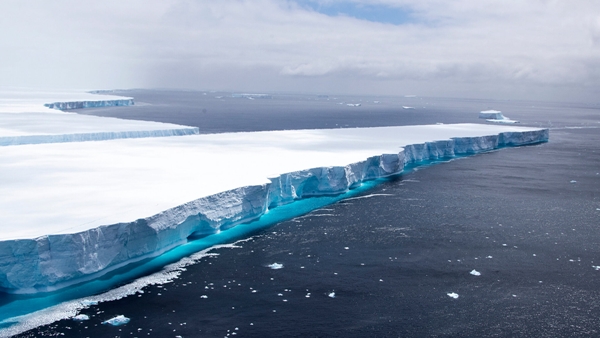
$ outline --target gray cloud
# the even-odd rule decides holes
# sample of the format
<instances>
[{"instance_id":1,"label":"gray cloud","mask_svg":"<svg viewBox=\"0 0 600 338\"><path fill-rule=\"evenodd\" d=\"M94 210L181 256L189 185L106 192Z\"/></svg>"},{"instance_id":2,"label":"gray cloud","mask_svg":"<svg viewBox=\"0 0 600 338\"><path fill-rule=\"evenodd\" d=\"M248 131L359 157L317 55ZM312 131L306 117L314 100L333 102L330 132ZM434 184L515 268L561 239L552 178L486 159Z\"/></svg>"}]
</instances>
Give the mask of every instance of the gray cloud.
<instances>
[{"instance_id":1,"label":"gray cloud","mask_svg":"<svg viewBox=\"0 0 600 338\"><path fill-rule=\"evenodd\" d=\"M471 1L409 0L384 0L363 2L410 10L412 18L409 24L395 25L367 21L345 16L330 17L290 1L258 0L193 1L189 0L155 0L83 2L61 0L49 1L20 1L4 0L0 5L3 16L0 28L0 85L87 88L165 87L199 89L317 91L337 93L446 95L472 97L532 98L594 101L600 85L600 5L597 1L509 0Z\"/></svg>"}]
</instances>

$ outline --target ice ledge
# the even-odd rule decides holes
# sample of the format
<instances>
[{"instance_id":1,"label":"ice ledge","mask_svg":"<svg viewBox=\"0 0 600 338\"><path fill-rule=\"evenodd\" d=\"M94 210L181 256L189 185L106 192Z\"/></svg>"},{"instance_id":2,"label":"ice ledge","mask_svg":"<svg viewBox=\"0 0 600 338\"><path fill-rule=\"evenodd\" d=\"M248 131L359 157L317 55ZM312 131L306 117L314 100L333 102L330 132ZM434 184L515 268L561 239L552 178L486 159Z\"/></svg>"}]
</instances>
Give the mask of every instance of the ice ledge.
<instances>
[{"instance_id":1,"label":"ice ledge","mask_svg":"<svg viewBox=\"0 0 600 338\"><path fill-rule=\"evenodd\" d=\"M472 137L454 137L450 139L405 145L397 152L380 154L343 166L327 166L285 173L271 178L270 183L242 187L203 197L136 221L106 225L75 233L42 236L34 239L7 240L0 242L0 287L3 291L13 293L33 293L59 289L92 278L133 261L158 255L171 248L186 242L188 237L206 235L260 217L270 208L307 197L326 194L339 194L359 185L365 181L400 173L406 165L416 165L430 161L474 154L505 147L519 146L547 142L549 135L548 129L532 129L517 131L513 128L509 131L488 135Z\"/></svg>"},{"instance_id":2,"label":"ice ledge","mask_svg":"<svg viewBox=\"0 0 600 338\"><path fill-rule=\"evenodd\" d=\"M102 100L78 101L60 102L48 103L44 104L44 106L52 109L65 110L79 109L90 108L109 107L120 106L130 106L135 104L133 98L122 98L124 99Z\"/></svg>"},{"instance_id":3,"label":"ice ledge","mask_svg":"<svg viewBox=\"0 0 600 338\"><path fill-rule=\"evenodd\" d=\"M0 137L0 146L22 145L33 144L56 143L73 142L96 141L110 140L128 138L164 137L173 136L193 135L199 133L199 129L195 127L186 127L182 126L182 128L176 129L151 130L139 131L115 131L84 133L63 134L53 135L38 135L10 136Z\"/></svg>"}]
</instances>

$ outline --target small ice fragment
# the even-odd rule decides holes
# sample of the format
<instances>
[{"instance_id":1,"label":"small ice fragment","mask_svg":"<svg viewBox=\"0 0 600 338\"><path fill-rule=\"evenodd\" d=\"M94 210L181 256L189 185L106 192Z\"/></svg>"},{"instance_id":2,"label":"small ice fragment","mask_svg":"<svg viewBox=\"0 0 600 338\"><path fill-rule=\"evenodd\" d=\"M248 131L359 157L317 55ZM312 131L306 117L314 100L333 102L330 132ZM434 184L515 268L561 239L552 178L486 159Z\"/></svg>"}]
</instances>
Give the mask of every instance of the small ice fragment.
<instances>
[{"instance_id":1,"label":"small ice fragment","mask_svg":"<svg viewBox=\"0 0 600 338\"><path fill-rule=\"evenodd\" d=\"M596 270L596 271L600 271L600 266L592 266L592 268Z\"/></svg>"},{"instance_id":2,"label":"small ice fragment","mask_svg":"<svg viewBox=\"0 0 600 338\"><path fill-rule=\"evenodd\" d=\"M513 294L512 297L517 297L517 295Z\"/></svg>"},{"instance_id":3,"label":"small ice fragment","mask_svg":"<svg viewBox=\"0 0 600 338\"><path fill-rule=\"evenodd\" d=\"M575 183L578 181L574 180L571 180L570 183Z\"/></svg>"},{"instance_id":4,"label":"small ice fragment","mask_svg":"<svg viewBox=\"0 0 600 338\"><path fill-rule=\"evenodd\" d=\"M282 293L278 293L278 297L279 295L280 297L284 295Z\"/></svg>"},{"instance_id":5,"label":"small ice fragment","mask_svg":"<svg viewBox=\"0 0 600 338\"><path fill-rule=\"evenodd\" d=\"M206 299L207 297L208 299L207 295L201 295L200 298Z\"/></svg>"},{"instance_id":6,"label":"small ice fragment","mask_svg":"<svg viewBox=\"0 0 600 338\"><path fill-rule=\"evenodd\" d=\"M447 293L448 296L455 299L459 298L459 295L453 292L451 293Z\"/></svg>"},{"instance_id":7,"label":"small ice fragment","mask_svg":"<svg viewBox=\"0 0 600 338\"><path fill-rule=\"evenodd\" d=\"M311 293L307 293L305 297L308 298L310 298Z\"/></svg>"},{"instance_id":8,"label":"small ice fragment","mask_svg":"<svg viewBox=\"0 0 600 338\"><path fill-rule=\"evenodd\" d=\"M507 246L507 244L502 244L502 246Z\"/></svg>"},{"instance_id":9,"label":"small ice fragment","mask_svg":"<svg viewBox=\"0 0 600 338\"><path fill-rule=\"evenodd\" d=\"M474 269L470 272L471 275L476 276L480 276L481 274L481 273Z\"/></svg>"},{"instance_id":10,"label":"small ice fragment","mask_svg":"<svg viewBox=\"0 0 600 338\"><path fill-rule=\"evenodd\" d=\"M349 250L349 247L344 247L345 250Z\"/></svg>"},{"instance_id":11,"label":"small ice fragment","mask_svg":"<svg viewBox=\"0 0 600 338\"><path fill-rule=\"evenodd\" d=\"M536 255L537 254L533 254L534 258Z\"/></svg>"},{"instance_id":12,"label":"small ice fragment","mask_svg":"<svg viewBox=\"0 0 600 338\"><path fill-rule=\"evenodd\" d=\"M102 322L102 324L106 324L114 326L118 326L126 324L130 321L130 318L128 318L123 315L119 315L117 316Z\"/></svg>"},{"instance_id":13,"label":"small ice fragment","mask_svg":"<svg viewBox=\"0 0 600 338\"><path fill-rule=\"evenodd\" d=\"M383 282L383 280L381 279L378 281Z\"/></svg>"},{"instance_id":14,"label":"small ice fragment","mask_svg":"<svg viewBox=\"0 0 600 338\"><path fill-rule=\"evenodd\" d=\"M332 292L328 294L328 297L333 298L335 298L335 292Z\"/></svg>"},{"instance_id":15,"label":"small ice fragment","mask_svg":"<svg viewBox=\"0 0 600 338\"><path fill-rule=\"evenodd\" d=\"M252 290L252 293L256 293L258 291L256 290Z\"/></svg>"},{"instance_id":16,"label":"small ice fragment","mask_svg":"<svg viewBox=\"0 0 600 338\"><path fill-rule=\"evenodd\" d=\"M89 320L89 316L84 314L80 314L78 315L73 317L72 319L76 321L82 321Z\"/></svg>"},{"instance_id":17,"label":"small ice fragment","mask_svg":"<svg viewBox=\"0 0 600 338\"><path fill-rule=\"evenodd\" d=\"M278 263L275 263L268 265L269 268L274 269L281 269L283 268L283 264Z\"/></svg>"}]
</instances>

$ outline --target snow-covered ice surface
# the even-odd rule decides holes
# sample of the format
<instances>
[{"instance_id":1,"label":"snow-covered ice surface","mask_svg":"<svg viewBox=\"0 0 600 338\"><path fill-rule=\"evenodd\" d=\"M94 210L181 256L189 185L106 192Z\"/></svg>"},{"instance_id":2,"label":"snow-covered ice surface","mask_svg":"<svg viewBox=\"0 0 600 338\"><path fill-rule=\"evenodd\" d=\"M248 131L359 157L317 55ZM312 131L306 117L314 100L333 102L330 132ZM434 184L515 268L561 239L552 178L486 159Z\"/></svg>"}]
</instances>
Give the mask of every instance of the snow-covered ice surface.
<instances>
[{"instance_id":1,"label":"snow-covered ice surface","mask_svg":"<svg viewBox=\"0 0 600 338\"><path fill-rule=\"evenodd\" d=\"M30 144L105 140L109 139L151 137L185 135L198 134L198 128L158 122L138 121L66 113L56 109L51 109L45 106L48 102L52 102L61 107L94 107L124 105L123 101L134 103L132 98L104 95L98 95L82 92L48 92L8 90L0 87L0 146Z\"/></svg>"},{"instance_id":2,"label":"snow-covered ice surface","mask_svg":"<svg viewBox=\"0 0 600 338\"><path fill-rule=\"evenodd\" d=\"M111 95L93 94L85 91L36 89L12 87L6 87L2 86L0 89L0 113L30 113L34 112L57 113L56 109L60 107L69 109L69 106L80 108L122 105L129 105L133 104L133 98ZM50 107L56 106L55 109Z\"/></svg>"},{"instance_id":3,"label":"snow-covered ice surface","mask_svg":"<svg viewBox=\"0 0 600 338\"><path fill-rule=\"evenodd\" d=\"M345 129L278 131L111 140L99 142L74 142L0 147L0 280L0 287L10 292L37 292L66 286L109 268L119 267L131 261L159 254L186 241L190 235L205 235L258 217L270 208L309 196L342 193L364 181L402 172L405 164L489 151L503 146L514 146L548 141L548 129L471 124Z\"/></svg>"}]
</instances>

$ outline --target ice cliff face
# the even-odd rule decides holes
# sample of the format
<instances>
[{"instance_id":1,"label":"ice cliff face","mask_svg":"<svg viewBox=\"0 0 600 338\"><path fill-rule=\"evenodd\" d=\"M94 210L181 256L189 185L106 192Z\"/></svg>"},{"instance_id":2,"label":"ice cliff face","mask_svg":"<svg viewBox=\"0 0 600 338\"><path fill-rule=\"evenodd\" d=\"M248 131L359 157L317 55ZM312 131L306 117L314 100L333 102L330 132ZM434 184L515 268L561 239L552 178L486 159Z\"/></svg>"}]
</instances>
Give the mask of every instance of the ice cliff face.
<instances>
[{"instance_id":1,"label":"ice cliff face","mask_svg":"<svg viewBox=\"0 0 600 338\"><path fill-rule=\"evenodd\" d=\"M242 187L195 200L152 216L127 223L112 224L73 234L43 236L35 239L0 241L0 288L4 291L14 293L31 293L57 289L92 278L134 261L158 255L176 246L186 242L189 237L207 235L259 217L271 208L300 199L318 195L342 193L361 184L361 182L400 173L407 164L413 165L439 159L478 153L509 146L518 146L546 142L549 136L548 129L530 131L510 132L480 137L469 137L408 145L395 154L382 154L368 158L363 161L337 167L322 167L287 173L271 178L270 184Z\"/></svg>"},{"instance_id":2,"label":"ice cliff face","mask_svg":"<svg viewBox=\"0 0 600 338\"><path fill-rule=\"evenodd\" d=\"M193 135L199 134L199 129L195 127L181 127L183 128L150 130L118 131L95 132L85 133L62 134L52 135L33 135L11 136L0 136L0 146L52 143L74 142L95 141L109 140L127 138L135 138L158 137L174 136Z\"/></svg>"},{"instance_id":3,"label":"ice cliff face","mask_svg":"<svg viewBox=\"0 0 600 338\"><path fill-rule=\"evenodd\" d=\"M44 106L53 109L63 110L67 110L89 108L107 107L120 106L127 106L134 105L134 100L131 98L123 98L125 99L103 100L81 101L57 102L44 104Z\"/></svg>"}]
</instances>

